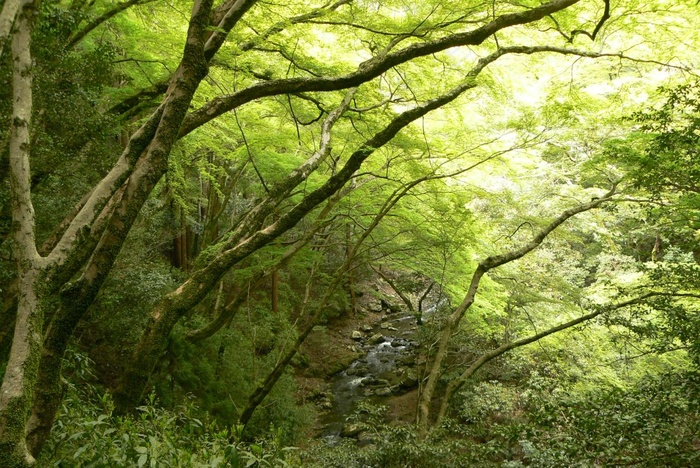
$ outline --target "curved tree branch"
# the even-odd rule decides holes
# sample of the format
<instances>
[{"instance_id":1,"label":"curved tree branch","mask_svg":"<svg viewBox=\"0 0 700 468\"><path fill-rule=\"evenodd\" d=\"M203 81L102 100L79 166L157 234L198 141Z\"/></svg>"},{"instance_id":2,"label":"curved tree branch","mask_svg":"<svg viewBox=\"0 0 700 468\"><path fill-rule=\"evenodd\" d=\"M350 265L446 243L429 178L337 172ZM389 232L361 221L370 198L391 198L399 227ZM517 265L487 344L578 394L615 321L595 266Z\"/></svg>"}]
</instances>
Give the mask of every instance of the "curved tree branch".
<instances>
[{"instance_id":1,"label":"curved tree branch","mask_svg":"<svg viewBox=\"0 0 700 468\"><path fill-rule=\"evenodd\" d=\"M625 307L642 303L648 298L661 296L668 297L685 297L700 298L700 294L684 293L649 292L638 297L616 304L605 306L601 306L595 311L543 331L534 335L501 345L501 346L485 353L478 358L456 379L451 381L448 385L441 403L440 409L436 421L436 427L440 424L446 413L449 403L450 398L466 383L471 376L487 363L513 349L524 346L537 341L555 333L568 329L597 317L602 314Z\"/></svg>"},{"instance_id":2,"label":"curved tree branch","mask_svg":"<svg viewBox=\"0 0 700 468\"><path fill-rule=\"evenodd\" d=\"M287 26L307 22L311 19L323 16L346 4L350 3L354 0L340 0L329 6L321 7L309 13L286 19L274 25L258 37L240 44L239 49L244 52L252 49L258 44L271 36L283 31ZM139 91L111 107L109 111L118 114L122 114L126 115L132 113L137 107L162 94L167 89L167 85L170 78L169 77L154 84L150 87ZM229 1L216 8L212 14L212 24L221 24L227 11L232 8ZM215 40L217 42L212 41L208 50L207 56L213 58L215 54L214 44L219 44L221 38L220 37ZM240 13L246 13L238 5L236 10ZM249 2L245 5L249 8L252 7L254 2ZM235 7L235 0L233 0Z\"/></svg>"},{"instance_id":3,"label":"curved tree branch","mask_svg":"<svg viewBox=\"0 0 700 468\"><path fill-rule=\"evenodd\" d=\"M91 21L84 27L69 38L69 42L66 46L66 50L70 50L87 36L90 32L121 12L135 5L147 4L156 0L129 0L119 4Z\"/></svg>"}]
</instances>

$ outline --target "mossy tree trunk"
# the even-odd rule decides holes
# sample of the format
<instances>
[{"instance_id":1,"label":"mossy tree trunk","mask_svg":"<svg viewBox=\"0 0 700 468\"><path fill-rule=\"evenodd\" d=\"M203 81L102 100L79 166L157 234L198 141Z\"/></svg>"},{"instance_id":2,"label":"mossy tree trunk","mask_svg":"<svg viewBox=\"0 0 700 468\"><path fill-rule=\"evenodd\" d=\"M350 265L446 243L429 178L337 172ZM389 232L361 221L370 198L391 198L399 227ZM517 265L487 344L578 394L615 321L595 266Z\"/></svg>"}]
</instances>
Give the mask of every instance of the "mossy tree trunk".
<instances>
[{"instance_id":1,"label":"mossy tree trunk","mask_svg":"<svg viewBox=\"0 0 700 468\"><path fill-rule=\"evenodd\" d=\"M34 211L31 199L31 189L29 159L30 153L30 126L32 111L32 63L31 48L32 18L35 6L32 0L22 0L19 5L12 32L13 104L9 159L12 219L11 230L13 254L16 260L18 293L14 334L10 354L0 392L0 466L14 467L33 465L34 459L28 452L25 439L25 429L38 367L42 338L43 317L42 290L45 262L36 249Z\"/></svg>"},{"instance_id":2,"label":"mossy tree trunk","mask_svg":"<svg viewBox=\"0 0 700 468\"><path fill-rule=\"evenodd\" d=\"M105 229L80 277L61 290L61 305L56 312L48 329L41 356L41 360L36 387L36 398L26 430L30 449L35 456L39 453L49 433L62 396L60 384L60 374L62 359L73 331L92 303L111 270L131 227L152 190L167 169L167 158L178 137L179 128L197 88L208 71L204 54L204 45L212 0L204 0L195 3L190 23L182 61L173 77L164 102L151 120L158 121L151 138L146 138L141 147L141 155L134 164L134 168L110 210ZM137 146L131 138L130 146Z\"/></svg>"}]
</instances>

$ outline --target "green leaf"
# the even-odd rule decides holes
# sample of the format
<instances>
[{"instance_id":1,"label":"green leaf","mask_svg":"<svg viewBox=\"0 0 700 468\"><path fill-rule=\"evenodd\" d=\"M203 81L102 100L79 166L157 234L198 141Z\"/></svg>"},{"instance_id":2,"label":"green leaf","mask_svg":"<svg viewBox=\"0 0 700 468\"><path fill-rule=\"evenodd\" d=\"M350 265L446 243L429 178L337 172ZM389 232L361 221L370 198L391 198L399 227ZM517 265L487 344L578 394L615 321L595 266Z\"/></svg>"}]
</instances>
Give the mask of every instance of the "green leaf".
<instances>
[{"instance_id":1,"label":"green leaf","mask_svg":"<svg viewBox=\"0 0 700 468\"><path fill-rule=\"evenodd\" d=\"M78 458L79 456L89 448L90 444L85 444L78 449L73 456L74 459Z\"/></svg>"}]
</instances>

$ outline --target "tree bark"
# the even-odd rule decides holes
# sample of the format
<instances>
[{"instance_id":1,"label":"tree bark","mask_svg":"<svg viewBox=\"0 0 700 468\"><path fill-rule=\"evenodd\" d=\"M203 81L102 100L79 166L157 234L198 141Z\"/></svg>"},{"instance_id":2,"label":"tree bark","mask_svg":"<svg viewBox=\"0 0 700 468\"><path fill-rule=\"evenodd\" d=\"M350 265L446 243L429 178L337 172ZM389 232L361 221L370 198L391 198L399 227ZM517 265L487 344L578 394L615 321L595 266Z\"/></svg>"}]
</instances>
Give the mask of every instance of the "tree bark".
<instances>
[{"instance_id":1,"label":"tree bark","mask_svg":"<svg viewBox=\"0 0 700 468\"><path fill-rule=\"evenodd\" d=\"M31 200L31 187L29 161L30 151L30 132L32 108L32 62L31 49L32 17L34 13L34 0L23 0L20 5L12 36L13 86L13 110L10 143L10 179L11 189L13 253L17 263L19 289L15 330L10 355L0 391L0 466L17 467L34 465L34 459L27 450L25 438L25 428L29 409L32 403L32 391L36 376L43 333L43 307L40 296L45 262L39 255L35 243L34 209Z\"/></svg>"},{"instance_id":2,"label":"tree bark","mask_svg":"<svg viewBox=\"0 0 700 468\"><path fill-rule=\"evenodd\" d=\"M1 10L0 11L0 58L2 58L3 50L10 36L13 25L23 3L27 3L21 0L5 0Z\"/></svg>"}]
</instances>

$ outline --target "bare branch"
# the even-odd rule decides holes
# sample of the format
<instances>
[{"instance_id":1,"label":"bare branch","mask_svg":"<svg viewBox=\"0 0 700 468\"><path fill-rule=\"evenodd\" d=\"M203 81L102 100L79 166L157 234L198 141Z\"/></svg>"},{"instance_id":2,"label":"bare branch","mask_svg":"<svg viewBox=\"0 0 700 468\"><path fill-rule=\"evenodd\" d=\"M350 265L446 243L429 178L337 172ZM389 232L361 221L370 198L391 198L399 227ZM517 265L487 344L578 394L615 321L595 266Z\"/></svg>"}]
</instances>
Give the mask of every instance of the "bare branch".
<instances>
[{"instance_id":1,"label":"bare branch","mask_svg":"<svg viewBox=\"0 0 700 468\"><path fill-rule=\"evenodd\" d=\"M573 42L573 40L578 34L582 34L587 36L593 41L595 40L597 35L606 21L610 18L610 0L604 0L605 5L603 14L601 18L594 29L592 33L582 30L577 29L572 31L568 42Z\"/></svg>"},{"instance_id":2,"label":"bare branch","mask_svg":"<svg viewBox=\"0 0 700 468\"><path fill-rule=\"evenodd\" d=\"M411 313L415 313L415 309L412 303L410 298L403 293L393 280L386 275L379 269L374 267L375 266L370 265L373 271L379 275L399 296L406 305Z\"/></svg>"},{"instance_id":3,"label":"bare branch","mask_svg":"<svg viewBox=\"0 0 700 468\"><path fill-rule=\"evenodd\" d=\"M85 27L70 37L65 49L70 50L87 36L93 30L119 13L135 5L147 4L156 0L129 0L115 6L115 7L89 22Z\"/></svg>"},{"instance_id":4,"label":"bare branch","mask_svg":"<svg viewBox=\"0 0 700 468\"><path fill-rule=\"evenodd\" d=\"M254 39L242 43L239 47L241 51L247 51L252 49L258 44L273 35L283 31L288 25L292 25L309 22L315 18L321 17L335 10L344 5L351 3L354 0L340 0L335 3L318 8L310 12L280 21Z\"/></svg>"},{"instance_id":5,"label":"bare branch","mask_svg":"<svg viewBox=\"0 0 700 468\"><path fill-rule=\"evenodd\" d=\"M235 0L218 22L213 24L216 28L207 40L204 47L204 54L207 61L210 61L212 57L216 54L223 44L228 34L231 30L245 14L258 0ZM223 5L228 5L229 1Z\"/></svg>"}]
</instances>

